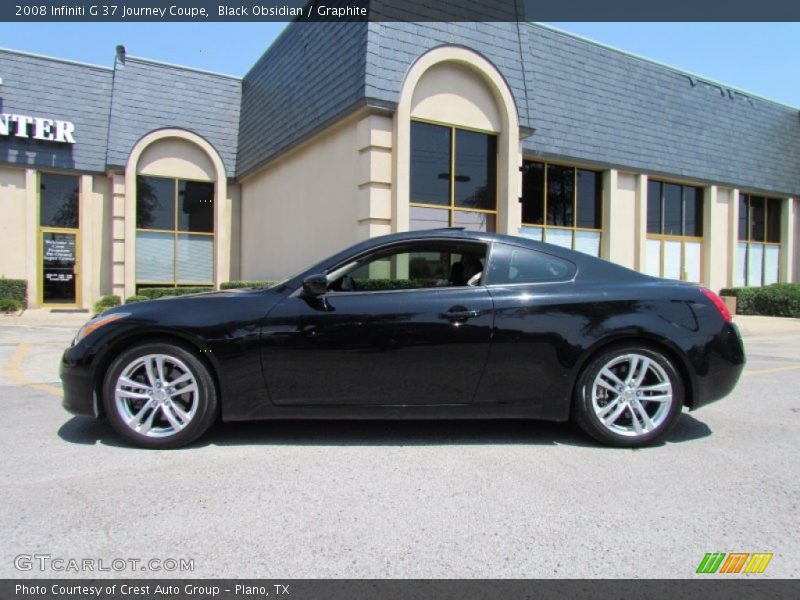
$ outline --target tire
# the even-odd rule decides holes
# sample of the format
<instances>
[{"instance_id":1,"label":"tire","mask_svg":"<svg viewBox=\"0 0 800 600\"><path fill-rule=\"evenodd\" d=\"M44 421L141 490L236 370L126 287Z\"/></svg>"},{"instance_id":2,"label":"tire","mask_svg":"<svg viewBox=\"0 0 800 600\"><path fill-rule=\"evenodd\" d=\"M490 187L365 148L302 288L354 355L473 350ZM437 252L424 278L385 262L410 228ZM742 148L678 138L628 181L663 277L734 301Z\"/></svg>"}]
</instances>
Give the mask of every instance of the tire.
<instances>
[{"instance_id":1,"label":"tire","mask_svg":"<svg viewBox=\"0 0 800 600\"><path fill-rule=\"evenodd\" d=\"M111 425L120 436L137 446L154 449L176 448L189 444L205 433L215 421L218 408L217 392L208 367L189 349L169 342L151 342L141 344L123 352L111 363L104 379L103 400L105 411Z\"/></svg>"},{"instance_id":2,"label":"tire","mask_svg":"<svg viewBox=\"0 0 800 600\"><path fill-rule=\"evenodd\" d=\"M603 444L619 447L639 447L654 444L664 439L674 426L680 416L685 396L685 386L681 376L669 358L653 347L639 343L628 343L607 348L591 359L579 376L573 397L573 415L579 426L589 435Z\"/></svg>"}]
</instances>

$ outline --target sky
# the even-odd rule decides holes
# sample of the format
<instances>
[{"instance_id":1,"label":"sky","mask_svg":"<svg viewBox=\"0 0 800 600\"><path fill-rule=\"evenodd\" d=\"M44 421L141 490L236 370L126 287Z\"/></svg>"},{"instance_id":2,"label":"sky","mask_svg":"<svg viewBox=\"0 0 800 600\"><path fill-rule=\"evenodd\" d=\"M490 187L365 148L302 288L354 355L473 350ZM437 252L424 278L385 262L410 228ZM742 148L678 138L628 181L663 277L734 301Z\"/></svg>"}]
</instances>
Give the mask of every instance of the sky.
<instances>
[{"instance_id":1,"label":"sky","mask_svg":"<svg viewBox=\"0 0 800 600\"><path fill-rule=\"evenodd\" d=\"M591 23L571 22L547 24L659 62L800 109L800 23ZM31 52L112 67L116 44L124 44L131 55L239 76L243 76L286 25L281 23L16 23L4 24L0 47Z\"/></svg>"}]
</instances>

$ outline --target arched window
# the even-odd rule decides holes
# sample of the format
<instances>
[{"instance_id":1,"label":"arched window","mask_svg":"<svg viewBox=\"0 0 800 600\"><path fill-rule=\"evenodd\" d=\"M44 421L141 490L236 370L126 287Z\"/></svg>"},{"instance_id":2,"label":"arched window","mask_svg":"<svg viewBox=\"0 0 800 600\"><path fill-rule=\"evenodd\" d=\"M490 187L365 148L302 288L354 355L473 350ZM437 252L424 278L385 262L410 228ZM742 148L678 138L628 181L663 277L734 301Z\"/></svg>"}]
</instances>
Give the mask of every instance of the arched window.
<instances>
[{"instance_id":1,"label":"arched window","mask_svg":"<svg viewBox=\"0 0 800 600\"><path fill-rule=\"evenodd\" d=\"M491 133L457 127L414 120L411 125L410 206L410 230L444 227L463 227L468 230L495 231L497 218L497 136Z\"/></svg>"},{"instance_id":2,"label":"arched window","mask_svg":"<svg viewBox=\"0 0 800 600\"><path fill-rule=\"evenodd\" d=\"M136 180L136 286L195 286L214 285L214 182L139 175Z\"/></svg>"}]
</instances>

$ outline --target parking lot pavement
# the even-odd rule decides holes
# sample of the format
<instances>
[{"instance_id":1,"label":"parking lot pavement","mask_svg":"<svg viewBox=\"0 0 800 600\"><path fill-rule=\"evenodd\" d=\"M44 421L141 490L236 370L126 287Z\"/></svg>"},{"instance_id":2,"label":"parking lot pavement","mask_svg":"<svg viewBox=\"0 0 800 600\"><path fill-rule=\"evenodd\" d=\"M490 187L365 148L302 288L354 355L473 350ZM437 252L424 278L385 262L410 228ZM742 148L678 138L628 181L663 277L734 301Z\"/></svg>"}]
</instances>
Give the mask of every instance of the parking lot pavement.
<instances>
[{"instance_id":1,"label":"parking lot pavement","mask_svg":"<svg viewBox=\"0 0 800 600\"><path fill-rule=\"evenodd\" d=\"M609 449L594 445L571 425L525 422L311 422L223 424L190 449L148 452L124 446L105 423L68 415L60 407L57 365L60 352L74 334L75 327L5 325L0 321L0 415L4 424L0 468L0 577L184 576L311 577L691 577L706 552L774 552L763 577L800 577L800 473L797 456L800 415L800 321L741 320L750 362L737 390L728 398L683 417L666 444L642 450ZM194 559L193 572L143 571L126 566L122 572L17 571L13 563L16 555L47 554L54 558L123 559Z\"/></svg>"}]
</instances>

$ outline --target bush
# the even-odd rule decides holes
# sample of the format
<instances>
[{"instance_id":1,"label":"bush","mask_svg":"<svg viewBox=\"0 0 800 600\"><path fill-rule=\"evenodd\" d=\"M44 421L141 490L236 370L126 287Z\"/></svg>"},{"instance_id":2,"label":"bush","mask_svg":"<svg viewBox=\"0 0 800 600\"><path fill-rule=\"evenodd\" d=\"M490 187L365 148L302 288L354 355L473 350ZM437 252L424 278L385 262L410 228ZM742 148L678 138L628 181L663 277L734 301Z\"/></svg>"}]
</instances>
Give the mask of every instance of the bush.
<instances>
[{"instance_id":1,"label":"bush","mask_svg":"<svg viewBox=\"0 0 800 600\"><path fill-rule=\"evenodd\" d=\"M379 290L402 289L411 289L423 287L428 287L424 283L410 279L358 279L353 281L355 290Z\"/></svg>"},{"instance_id":2,"label":"bush","mask_svg":"<svg viewBox=\"0 0 800 600\"><path fill-rule=\"evenodd\" d=\"M186 287L164 287L140 288L137 293L137 296L143 296L149 299L155 299L172 296L177 296L212 291L214 289L210 287L199 287L201 286L191 287Z\"/></svg>"},{"instance_id":3,"label":"bush","mask_svg":"<svg viewBox=\"0 0 800 600\"><path fill-rule=\"evenodd\" d=\"M762 288L748 287L740 287L738 288L727 288L720 290L720 296L731 296L736 298L736 314L749 315L757 314L753 312L753 299L757 293Z\"/></svg>"},{"instance_id":4,"label":"bush","mask_svg":"<svg viewBox=\"0 0 800 600\"><path fill-rule=\"evenodd\" d=\"M800 284L780 283L762 287L729 288L721 290L720 295L737 297L737 314L787 317L800 318Z\"/></svg>"},{"instance_id":5,"label":"bush","mask_svg":"<svg viewBox=\"0 0 800 600\"><path fill-rule=\"evenodd\" d=\"M273 280L238 280L234 281L223 282L220 286L220 289L224 290L229 289L252 288L267 288L272 286L277 282Z\"/></svg>"},{"instance_id":6,"label":"bush","mask_svg":"<svg viewBox=\"0 0 800 600\"><path fill-rule=\"evenodd\" d=\"M756 314L787 317L800 318L800 284L774 284L761 289L761 292L756 294L753 300L753 309Z\"/></svg>"},{"instance_id":7,"label":"bush","mask_svg":"<svg viewBox=\"0 0 800 600\"><path fill-rule=\"evenodd\" d=\"M94 304L93 309L94 314L99 314L110 308L115 307L120 305L121 301L120 297L116 295L104 295L99 298Z\"/></svg>"},{"instance_id":8,"label":"bush","mask_svg":"<svg viewBox=\"0 0 800 600\"><path fill-rule=\"evenodd\" d=\"M145 301L151 299L146 296L142 295L134 295L127 298L126 297L125 304L140 302Z\"/></svg>"},{"instance_id":9,"label":"bush","mask_svg":"<svg viewBox=\"0 0 800 600\"><path fill-rule=\"evenodd\" d=\"M7 279L4 277L0 277L0 298L5 299L14 299L19 301L24 308L27 304L27 280L21 279Z\"/></svg>"},{"instance_id":10,"label":"bush","mask_svg":"<svg viewBox=\"0 0 800 600\"><path fill-rule=\"evenodd\" d=\"M0 312L17 312L22 309L23 305L21 301L16 298L4 297L0 297Z\"/></svg>"}]
</instances>

